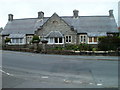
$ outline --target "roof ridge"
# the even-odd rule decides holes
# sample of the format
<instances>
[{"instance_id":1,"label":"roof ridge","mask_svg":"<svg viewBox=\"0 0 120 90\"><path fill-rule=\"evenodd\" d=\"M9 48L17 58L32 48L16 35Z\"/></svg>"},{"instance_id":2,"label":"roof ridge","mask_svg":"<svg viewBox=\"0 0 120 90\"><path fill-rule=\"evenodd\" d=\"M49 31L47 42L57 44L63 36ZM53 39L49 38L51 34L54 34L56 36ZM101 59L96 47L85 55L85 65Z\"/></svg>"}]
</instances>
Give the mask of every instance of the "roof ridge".
<instances>
[{"instance_id":1,"label":"roof ridge","mask_svg":"<svg viewBox=\"0 0 120 90\"><path fill-rule=\"evenodd\" d=\"M78 16L81 17L110 17L107 15L103 15L99 16L95 15L93 16ZM18 19L12 19L15 20L21 20L34 19L39 19L37 18L20 18ZM67 17L71 18L74 16L60 16L58 17L65 18L69 18ZM46 18L51 18L49 17L43 17Z\"/></svg>"},{"instance_id":2,"label":"roof ridge","mask_svg":"<svg viewBox=\"0 0 120 90\"><path fill-rule=\"evenodd\" d=\"M78 16L81 17L108 17L110 16L106 15L101 16L103 15L99 16L95 15L93 16ZM72 17L74 16L59 16L62 18Z\"/></svg>"},{"instance_id":3,"label":"roof ridge","mask_svg":"<svg viewBox=\"0 0 120 90\"><path fill-rule=\"evenodd\" d=\"M18 19L12 19L15 20L22 20L33 19L40 19L38 18L20 18ZM49 17L43 17L46 18L51 18Z\"/></svg>"}]
</instances>

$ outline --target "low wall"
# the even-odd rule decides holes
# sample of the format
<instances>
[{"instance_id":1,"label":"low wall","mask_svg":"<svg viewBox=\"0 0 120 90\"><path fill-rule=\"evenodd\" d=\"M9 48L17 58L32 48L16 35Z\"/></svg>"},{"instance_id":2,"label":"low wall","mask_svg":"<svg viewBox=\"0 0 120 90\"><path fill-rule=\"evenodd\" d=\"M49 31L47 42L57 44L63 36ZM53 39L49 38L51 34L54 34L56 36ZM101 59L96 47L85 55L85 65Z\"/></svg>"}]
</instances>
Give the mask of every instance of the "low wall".
<instances>
[{"instance_id":1,"label":"low wall","mask_svg":"<svg viewBox=\"0 0 120 90\"><path fill-rule=\"evenodd\" d=\"M43 52L42 47L43 46L39 45L39 49L37 50L34 49L33 45L25 45L21 46L8 46L1 48L4 50L18 51L27 52L34 52L38 53L53 54L68 55L95 55L110 56L120 56L120 50L119 52L117 51L81 51L67 50L54 50L46 49L46 51L44 51ZM51 48L55 46L54 45L52 46L47 46L47 48Z\"/></svg>"}]
</instances>

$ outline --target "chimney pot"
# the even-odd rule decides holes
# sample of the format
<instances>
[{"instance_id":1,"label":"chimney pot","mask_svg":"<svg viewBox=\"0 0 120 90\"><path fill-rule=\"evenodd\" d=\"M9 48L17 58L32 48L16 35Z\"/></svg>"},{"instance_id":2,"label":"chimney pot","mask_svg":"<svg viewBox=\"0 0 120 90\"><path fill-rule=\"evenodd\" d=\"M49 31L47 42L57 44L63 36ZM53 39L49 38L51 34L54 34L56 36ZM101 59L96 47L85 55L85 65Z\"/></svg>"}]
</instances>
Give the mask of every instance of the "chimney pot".
<instances>
[{"instance_id":1,"label":"chimney pot","mask_svg":"<svg viewBox=\"0 0 120 90\"><path fill-rule=\"evenodd\" d=\"M13 14L8 14L8 21L13 21Z\"/></svg>"},{"instance_id":2,"label":"chimney pot","mask_svg":"<svg viewBox=\"0 0 120 90\"><path fill-rule=\"evenodd\" d=\"M73 17L76 18L80 15L77 14L80 12L78 10L74 10L73 13Z\"/></svg>"},{"instance_id":3,"label":"chimney pot","mask_svg":"<svg viewBox=\"0 0 120 90\"><path fill-rule=\"evenodd\" d=\"M113 12L113 10L109 10L109 15L112 19L114 17Z\"/></svg>"},{"instance_id":4,"label":"chimney pot","mask_svg":"<svg viewBox=\"0 0 120 90\"><path fill-rule=\"evenodd\" d=\"M39 13L38 11L38 17L39 19L43 19L44 17L44 12L40 11Z\"/></svg>"}]
</instances>

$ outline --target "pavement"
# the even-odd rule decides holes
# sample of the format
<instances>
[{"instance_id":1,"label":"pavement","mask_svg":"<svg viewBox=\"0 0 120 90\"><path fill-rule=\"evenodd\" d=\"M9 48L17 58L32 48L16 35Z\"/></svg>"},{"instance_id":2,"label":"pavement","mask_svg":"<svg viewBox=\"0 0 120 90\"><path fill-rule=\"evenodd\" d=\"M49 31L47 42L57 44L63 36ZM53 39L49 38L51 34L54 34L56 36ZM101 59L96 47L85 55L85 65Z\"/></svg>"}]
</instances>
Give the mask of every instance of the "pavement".
<instances>
[{"instance_id":1,"label":"pavement","mask_svg":"<svg viewBox=\"0 0 120 90\"><path fill-rule=\"evenodd\" d=\"M82 56L62 55L54 55L42 54L38 54L23 52L3 51L2 54L2 70L1 68L2 76L2 87L5 88L118 88L118 57L114 56Z\"/></svg>"}]
</instances>

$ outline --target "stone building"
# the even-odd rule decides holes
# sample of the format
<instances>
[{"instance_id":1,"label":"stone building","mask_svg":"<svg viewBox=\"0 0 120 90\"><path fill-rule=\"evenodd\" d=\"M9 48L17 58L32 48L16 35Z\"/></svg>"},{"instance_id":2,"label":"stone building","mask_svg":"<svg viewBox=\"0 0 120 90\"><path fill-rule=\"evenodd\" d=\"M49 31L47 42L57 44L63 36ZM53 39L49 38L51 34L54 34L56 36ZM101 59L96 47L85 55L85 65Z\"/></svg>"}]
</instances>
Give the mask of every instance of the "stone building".
<instances>
[{"instance_id":1,"label":"stone building","mask_svg":"<svg viewBox=\"0 0 120 90\"><path fill-rule=\"evenodd\" d=\"M118 3L118 27L120 27L120 0Z\"/></svg>"},{"instance_id":2,"label":"stone building","mask_svg":"<svg viewBox=\"0 0 120 90\"><path fill-rule=\"evenodd\" d=\"M1 50L2 42L2 38L1 33L0 35L0 48ZM0 33L2 32L3 28L0 28Z\"/></svg>"},{"instance_id":3,"label":"stone building","mask_svg":"<svg viewBox=\"0 0 120 90\"><path fill-rule=\"evenodd\" d=\"M55 13L50 17L44 17L44 12L38 12L38 17L36 18L31 18L17 19L13 19L13 15L11 14L8 15L8 22L5 27L2 33L3 40L7 37L11 38L11 43L8 44L14 45L18 44L20 45L29 44L32 39L33 35L35 35L35 34L39 36L41 40L48 40L48 44L67 44L65 43L74 44L78 44L82 43L91 44L97 44L98 42L98 37L101 36L113 35L114 34L119 33L118 31L116 22L113 14L113 10L109 10L109 15L107 16L79 16L79 12L78 10L74 10L73 12L73 16L60 16L56 13Z\"/></svg>"}]
</instances>

